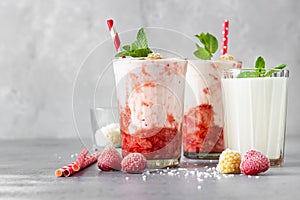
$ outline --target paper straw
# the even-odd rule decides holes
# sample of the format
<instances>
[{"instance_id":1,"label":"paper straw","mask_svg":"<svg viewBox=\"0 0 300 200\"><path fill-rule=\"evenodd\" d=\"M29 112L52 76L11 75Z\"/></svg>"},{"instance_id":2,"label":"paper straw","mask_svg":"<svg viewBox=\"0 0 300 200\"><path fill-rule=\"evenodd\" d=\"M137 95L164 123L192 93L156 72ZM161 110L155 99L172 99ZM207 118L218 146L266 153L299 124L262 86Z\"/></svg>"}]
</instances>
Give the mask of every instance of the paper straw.
<instances>
[{"instance_id":1,"label":"paper straw","mask_svg":"<svg viewBox=\"0 0 300 200\"><path fill-rule=\"evenodd\" d=\"M64 170L63 175L66 177L70 176L70 175L75 173L77 171L74 171L72 167L70 168L68 168Z\"/></svg>"},{"instance_id":2,"label":"paper straw","mask_svg":"<svg viewBox=\"0 0 300 200\"><path fill-rule=\"evenodd\" d=\"M75 171L79 171L80 169L80 167L76 162L72 165L72 169Z\"/></svg>"},{"instance_id":3,"label":"paper straw","mask_svg":"<svg viewBox=\"0 0 300 200\"><path fill-rule=\"evenodd\" d=\"M55 172L55 175L58 177L62 177L63 175L63 171L66 169L61 168L59 170L58 168Z\"/></svg>"},{"instance_id":4,"label":"paper straw","mask_svg":"<svg viewBox=\"0 0 300 200\"><path fill-rule=\"evenodd\" d=\"M76 160L76 162L73 162L63 167L58 169L55 171L55 175L58 177L62 177L63 176L68 177L87 167L96 162L100 154L100 152L96 152L88 156L86 156L87 152L84 148L82 152L82 155L85 155L84 160L80 163L82 164L78 164ZM80 154L77 159L78 160L79 156L80 158Z\"/></svg>"},{"instance_id":5,"label":"paper straw","mask_svg":"<svg viewBox=\"0 0 300 200\"><path fill-rule=\"evenodd\" d=\"M92 154L86 158L84 164L82 168L88 167L90 165L96 162L100 154L100 152L96 152Z\"/></svg>"},{"instance_id":6,"label":"paper straw","mask_svg":"<svg viewBox=\"0 0 300 200\"><path fill-rule=\"evenodd\" d=\"M75 162L75 163L72 168L73 168L74 171L79 171L79 170L83 164L87 154L89 153L87 152L89 152L87 148L85 147L81 152Z\"/></svg>"},{"instance_id":7,"label":"paper straw","mask_svg":"<svg viewBox=\"0 0 300 200\"><path fill-rule=\"evenodd\" d=\"M113 40L116 51L117 52L119 52L121 50L121 46L119 45L121 45L118 33L116 30L116 29L113 19L108 19L107 22L108 27L111 35L112 39Z\"/></svg>"},{"instance_id":8,"label":"paper straw","mask_svg":"<svg viewBox=\"0 0 300 200\"><path fill-rule=\"evenodd\" d=\"M70 170L75 171L73 169L73 165L77 163L73 162L69 164L61 168L60 168L55 171L55 175L58 177L64 176L65 175L65 171L68 170Z\"/></svg>"},{"instance_id":9,"label":"paper straw","mask_svg":"<svg viewBox=\"0 0 300 200\"><path fill-rule=\"evenodd\" d=\"M73 168L69 168L65 170L63 174L64 174L65 177L67 177L72 175L85 168L89 166L97 161L98 157L100 154L100 152L96 152L92 154L91 155L86 157L82 165L77 171L73 170Z\"/></svg>"},{"instance_id":10,"label":"paper straw","mask_svg":"<svg viewBox=\"0 0 300 200\"><path fill-rule=\"evenodd\" d=\"M226 18L223 23L223 27L222 36L223 34L222 43L222 50L221 54L223 55L227 54L228 50L228 38L229 26L229 22Z\"/></svg>"}]
</instances>

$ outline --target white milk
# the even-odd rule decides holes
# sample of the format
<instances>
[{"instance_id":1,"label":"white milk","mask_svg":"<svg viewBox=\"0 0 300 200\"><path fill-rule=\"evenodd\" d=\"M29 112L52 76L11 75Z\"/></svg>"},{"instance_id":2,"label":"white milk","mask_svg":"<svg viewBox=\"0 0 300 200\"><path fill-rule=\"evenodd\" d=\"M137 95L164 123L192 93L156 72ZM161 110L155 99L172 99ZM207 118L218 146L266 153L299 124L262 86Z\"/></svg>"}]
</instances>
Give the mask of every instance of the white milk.
<instances>
[{"instance_id":1,"label":"white milk","mask_svg":"<svg viewBox=\"0 0 300 200\"><path fill-rule=\"evenodd\" d=\"M266 77L264 78L230 78L221 80L223 92L225 135L225 143L228 148L240 151L242 154L252 148L262 152L270 159L278 159L283 156L286 119L287 99L287 94L288 78L284 77Z\"/></svg>"}]
</instances>

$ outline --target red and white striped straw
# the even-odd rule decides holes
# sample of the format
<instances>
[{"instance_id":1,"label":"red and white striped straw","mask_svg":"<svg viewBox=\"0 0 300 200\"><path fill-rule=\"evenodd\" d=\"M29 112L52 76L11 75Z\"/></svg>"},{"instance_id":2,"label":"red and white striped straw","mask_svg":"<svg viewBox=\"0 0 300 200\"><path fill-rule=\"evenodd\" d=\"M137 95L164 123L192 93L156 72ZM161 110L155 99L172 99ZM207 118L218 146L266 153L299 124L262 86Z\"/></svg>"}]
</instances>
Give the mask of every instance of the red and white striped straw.
<instances>
[{"instance_id":1,"label":"red and white striped straw","mask_svg":"<svg viewBox=\"0 0 300 200\"><path fill-rule=\"evenodd\" d=\"M121 45L119 36L117 31L116 30L116 29L113 19L108 19L107 22L108 27L112 38L113 40L116 51L117 52L121 51Z\"/></svg>"},{"instance_id":2,"label":"red and white striped straw","mask_svg":"<svg viewBox=\"0 0 300 200\"><path fill-rule=\"evenodd\" d=\"M78 171L82 166L85 160L86 156L88 153L89 152L87 148L85 147L81 152L75 162L77 164L73 165L73 170Z\"/></svg>"},{"instance_id":3,"label":"red and white striped straw","mask_svg":"<svg viewBox=\"0 0 300 200\"><path fill-rule=\"evenodd\" d=\"M56 176L59 177L65 176L66 177L70 176L83 169L87 167L96 162L100 154L100 152L96 152L88 156L86 156L88 152L87 149L83 149L81 153L81 155L85 155L85 156L81 163L79 165L77 162L73 162L61 168L56 170L55 173Z\"/></svg>"},{"instance_id":4,"label":"red and white striped straw","mask_svg":"<svg viewBox=\"0 0 300 200\"><path fill-rule=\"evenodd\" d=\"M226 18L223 23L223 27L222 36L223 34L222 43L222 50L221 54L223 55L227 54L228 50L228 38L229 26L229 22Z\"/></svg>"},{"instance_id":5,"label":"red and white striped straw","mask_svg":"<svg viewBox=\"0 0 300 200\"><path fill-rule=\"evenodd\" d=\"M94 153L89 156L87 156L82 164L79 168L78 170L74 170L73 168L69 168L64 171L63 174L66 177L68 177L89 166L97 161L98 157L100 153L101 152L96 152Z\"/></svg>"},{"instance_id":6,"label":"red and white striped straw","mask_svg":"<svg viewBox=\"0 0 300 200\"><path fill-rule=\"evenodd\" d=\"M70 170L74 171L73 170L73 165L77 163L73 162L61 168L56 170L55 173L56 176L59 177L64 176L65 175L65 171Z\"/></svg>"},{"instance_id":7,"label":"red and white striped straw","mask_svg":"<svg viewBox=\"0 0 300 200\"><path fill-rule=\"evenodd\" d=\"M90 165L96 162L100 154L100 152L96 152L87 157L86 158L83 164L82 168L88 167Z\"/></svg>"},{"instance_id":8,"label":"red and white striped straw","mask_svg":"<svg viewBox=\"0 0 300 200\"><path fill-rule=\"evenodd\" d=\"M72 167L70 168L66 168L68 169L64 170L63 175L66 177L68 177L78 171L74 171Z\"/></svg>"},{"instance_id":9,"label":"red and white striped straw","mask_svg":"<svg viewBox=\"0 0 300 200\"><path fill-rule=\"evenodd\" d=\"M55 175L58 177L62 177L63 175L63 171L64 173L65 168L61 168L59 169L58 169L55 171Z\"/></svg>"}]
</instances>

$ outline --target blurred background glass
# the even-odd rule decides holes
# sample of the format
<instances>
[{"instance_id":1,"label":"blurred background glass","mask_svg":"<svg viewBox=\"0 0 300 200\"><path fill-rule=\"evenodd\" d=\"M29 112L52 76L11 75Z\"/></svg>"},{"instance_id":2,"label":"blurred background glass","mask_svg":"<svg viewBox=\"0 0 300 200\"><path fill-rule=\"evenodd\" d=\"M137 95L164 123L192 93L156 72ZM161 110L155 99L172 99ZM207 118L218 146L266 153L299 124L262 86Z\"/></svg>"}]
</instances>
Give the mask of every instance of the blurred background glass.
<instances>
[{"instance_id":1,"label":"blurred background glass","mask_svg":"<svg viewBox=\"0 0 300 200\"><path fill-rule=\"evenodd\" d=\"M91 119L90 117L91 123L92 133L91 137L93 144L93 149L96 150L102 149L104 147L108 144L114 145L116 147L121 147L120 142L122 141L117 139L121 138L119 128L119 119L119 115L117 107L98 107L100 108L91 109L90 111ZM119 138L116 139L119 141L113 142L106 137L105 133L103 133L103 127L107 127L113 125L113 126L118 124L118 127L114 126L115 130L117 128L119 133Z\"/></svg>"}]
</instances>

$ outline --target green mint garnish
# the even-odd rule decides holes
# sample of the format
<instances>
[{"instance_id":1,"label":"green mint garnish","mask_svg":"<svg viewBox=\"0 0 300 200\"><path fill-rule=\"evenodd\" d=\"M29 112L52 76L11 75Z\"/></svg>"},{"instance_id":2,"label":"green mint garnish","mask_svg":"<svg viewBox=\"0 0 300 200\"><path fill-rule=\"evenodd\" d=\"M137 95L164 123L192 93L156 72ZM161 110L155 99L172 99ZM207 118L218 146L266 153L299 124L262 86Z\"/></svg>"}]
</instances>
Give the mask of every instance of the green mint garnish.
<instances>
[{"instance_id":1,"label":"green mint garnish","mask_svg":"<svg viewBox=\"0 0 300 200\"><path fill-rule=\"evenodd\" d=\"M142 28L138 30L136 41L129 45L126 45L122 47L125 50L116 54L115 57L129 56L136 57L147 57L148 54L153 52L149 49L148 45L148 41L146 37L146 34L144 28Z\"/></svg>"},{"instance_id":2,"label":"green mint garnish","mask_svg":"<svg viewBox=\"0 0 300 200\"><path fill-rule=\"evenodd\" d=\"M242 72L236 77L239 78L252 78L259 77L259 74L256 72L250 72L244 71L246 72Z\"/></svg>"},{"instance_id":3,"label":"green mint garnish","mask_svg":"<svg viewBox=\"0 0 300 200\"><path fill-rule=\"evenodd\" d=\"M260 56L259 56L256 61L255 64L256 72L259 74L264 74L265 72L265 63L264 59Z\"/></svg>"},{"instance_id":4,"label":"green mint garnish","mask_svg":"<svg viewBox=\"0 0 300 200\"><path fill-rule=\"evenodd\" d=\"M199 39L199 40L204 46L205 47L200 47L197 43L196 45L197 49L194 53L195 56L200 59L205 60L210 60L213 56L213 54L217 51L218 47L218 40L214 36L209 33L206 33L206 34L202 32L200 35L195 35L195 37Z\"/></svg>"},{"instance_id":5,"label":"green mint garnish","mask_svg":"<svg viewBox=\"0 0 300 200\"><path fill-rule=\"evenodd\" d=\"M265 60L260 56L256 59L255 66L255 72L248 72L246 71L241 73L236 77L239 78L248 78L265 77L270 77L272 74L277 72L282 69L286 67L286 64L282 64L269 71L266 74L265 64Z\"/></svg>"},{"instance_id":6,"label":"green mint garnish","mask_svg":"<svg viewBox=\"0 0 300 200\"><path fill-rule=\"evenodd\" d=\"M265 74L265 77L268 77L272 75L273 73L277 72L282 69L286 67L286 64L282 64L278 66L271 70Z\"/></svg>"}]
</instances>

